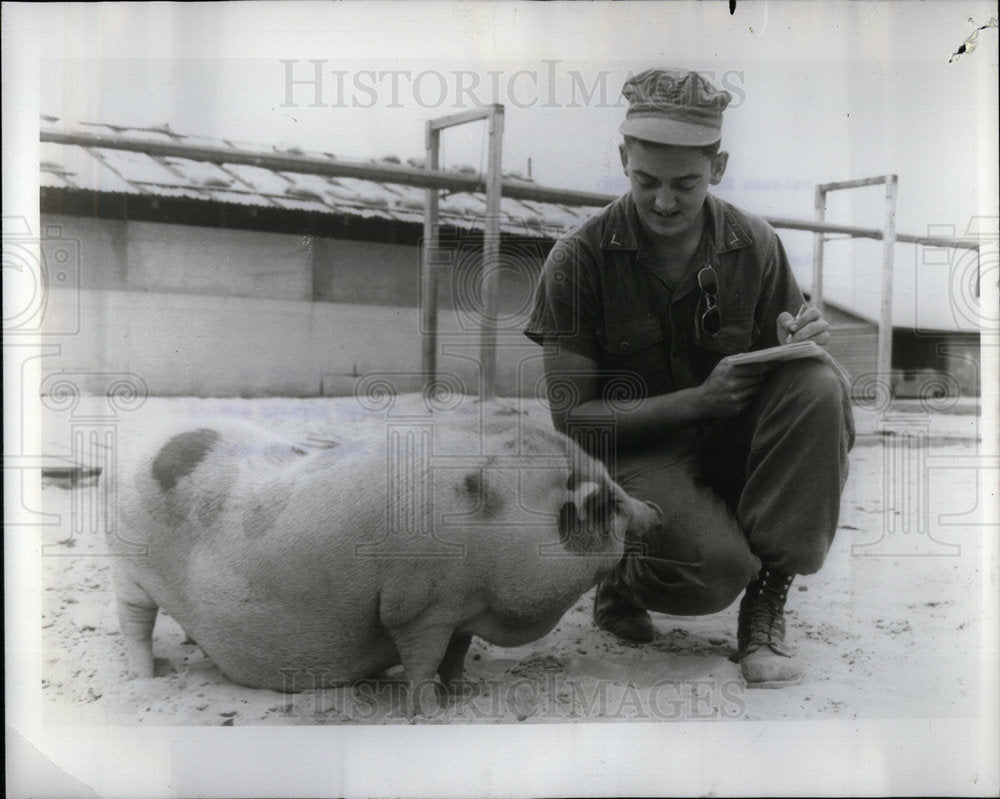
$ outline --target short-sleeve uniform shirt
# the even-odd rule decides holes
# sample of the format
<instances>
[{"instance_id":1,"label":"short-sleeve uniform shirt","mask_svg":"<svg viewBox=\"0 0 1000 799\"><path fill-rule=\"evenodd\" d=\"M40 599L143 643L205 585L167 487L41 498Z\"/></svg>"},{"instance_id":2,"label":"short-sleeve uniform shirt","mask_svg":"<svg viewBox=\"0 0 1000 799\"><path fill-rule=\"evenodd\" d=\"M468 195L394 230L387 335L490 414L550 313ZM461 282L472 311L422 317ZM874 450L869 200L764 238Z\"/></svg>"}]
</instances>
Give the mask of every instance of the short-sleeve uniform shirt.
<instances>
[{"instance_id":1,"label":"short-sleeve uniform shirt","mask_svg":"<svg viewBox=\"0 0 1000 799\"><path fill-rule=\"evenodd\" d=\"M777 345L776 318L781 311L796 312L804 301L776 232L764 221L710 195L706 199L706 230L694 265L676 285L669 285L657 267L652 247L645 245L632 196L627 193L555 244L545 262L536 289L532 313L524 333L535 342L553 342L596 362L602 389L634 400L700 385L723 356ZM698 285L697 272L709 263L717 274L717 298L722 324L716 335L709 336L700 322L709 301Z\"/></svg>"}]
</instances>

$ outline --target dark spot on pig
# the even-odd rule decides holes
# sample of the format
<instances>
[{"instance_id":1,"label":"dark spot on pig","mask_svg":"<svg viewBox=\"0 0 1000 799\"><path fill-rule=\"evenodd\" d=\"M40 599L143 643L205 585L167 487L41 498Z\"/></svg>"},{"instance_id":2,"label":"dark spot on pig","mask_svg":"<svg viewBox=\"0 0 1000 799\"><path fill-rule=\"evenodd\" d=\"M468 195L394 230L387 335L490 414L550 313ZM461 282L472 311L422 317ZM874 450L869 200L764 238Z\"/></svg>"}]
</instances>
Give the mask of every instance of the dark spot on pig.
<instances>
[{"instance_id":1,"label":"dark spot on pig","mask_svg":"<svg viewBox=\"0 0 1000 799\"><path fill-rule=\"evenodd\" d=\"M258 538L265 534L273 525L277 517L278 511L271 506L265 505L255 505L244 518L243 523L243 530L246 537L251 539Z\"/></svg>"},{"instance_id":2,"label":"dark spot on pig","mask_svg":"<svg viewBox=\"0 0 1000 799\"><path fill-rule=\"evenodd\" d=\"M202 527L206 529L210 527L222 512L227 493L214 493L204 494L198 497L198 501L194 505L196 517Z\"/></svg>"},{"instance_id":3,"label":"dark spot on pig","mask_svg":"<svg viewBox=\"0 0 1000 799\"><path fill-rule=\"evenodd\" d=\"M465 491L472 497L477 498L480 494L482 487L482 473L479 471L475 471L467 474L464 480Z\"/></svg>"},{"instance_id":4,"label":"dark spot on pig","mask_svg":"<svg viewBox=\"0 0 1000 799\"><path fill-rule=\"evenodd\" d=\"M474 500L477 510L481 515L488 516L496 515L503 506L503 497L491 488L483 470L479 469L468 473L463 480L463 487L466 494Z\"/></svg>"},{"instance_id":5,"label":"dark spot on pig","mask_svg":"<svg viewBox=\"0 0 1000 799\"><path fill-rule=\"evenodd\" d=\"M244 512L242 519L242 528L247 538L253 539L261 537L273 528L279 516L285 508L290 497L290 491L284 486L269 485L260 493Z\"/></svg>"},{"instance_id":6,"label":"dark spot on pig","mask_svg":"<svg viewBox=\"0 0 1000 799\"><path fill-rule=\"evenodd\" d=\"M224 512L229 495L239 478L239 470L232 463L215 464L211 475L206 475L204 480L180 493L168 494L168 505L175 516L177 523L186 522L185 527L192 538L196 538L211 529L218 517Z\"/></svg>"},{"instance_id":7,"label":"dark spot on pig","mask_svg":"<svg viewBox=\"0 0 1000 799\"><path fill-rule=\"evenodd\" d=\"M247 538L254 539L262 536L273 527L281 508L271 504L255 504L243 518L243 530Z\"/></svg>"},{"instance_id":8,"label":"dark spot on pig","mask_svg":"<svg viewBox=\"0 0 1000 799\"><path fill-rule=\"evenodd\" d=\"M152 473L164 493L173 489L179 479L191 473L205 457L208 452L221 438L219 433L206 427L193 431L179 434L170 439L160 450L152 465Z\"/></svg>"}]
</instances>

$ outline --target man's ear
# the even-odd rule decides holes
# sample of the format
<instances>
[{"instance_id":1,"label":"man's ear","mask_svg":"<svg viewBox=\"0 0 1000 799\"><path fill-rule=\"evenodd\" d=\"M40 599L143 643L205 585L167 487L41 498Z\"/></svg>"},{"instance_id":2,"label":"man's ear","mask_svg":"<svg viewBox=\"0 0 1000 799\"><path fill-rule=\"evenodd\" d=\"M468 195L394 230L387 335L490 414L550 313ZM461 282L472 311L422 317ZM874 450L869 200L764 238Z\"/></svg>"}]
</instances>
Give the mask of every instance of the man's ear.
<instances>
[{"instance_id":1,"label":"man's ear","mask_svg":"<svg viewBox=\"0 0 1000 799\"><path fill-rule=\"evenodd\" d=\"M623 142L619 144L619 151L622 165L626 175L628 174L628 156L626 146L624 142Z\"/></svg>"},{"instance_id":2,"label":"man's ear","mask_svg":"<svg viewBox=\"0 0 1000 799\"><path fill-rule=\"evenodd\" d=\"M721 151L712 157L710 184L717 185L721 182L727 166L729 154L725 151Z\"/></svg>"}]
</instances>

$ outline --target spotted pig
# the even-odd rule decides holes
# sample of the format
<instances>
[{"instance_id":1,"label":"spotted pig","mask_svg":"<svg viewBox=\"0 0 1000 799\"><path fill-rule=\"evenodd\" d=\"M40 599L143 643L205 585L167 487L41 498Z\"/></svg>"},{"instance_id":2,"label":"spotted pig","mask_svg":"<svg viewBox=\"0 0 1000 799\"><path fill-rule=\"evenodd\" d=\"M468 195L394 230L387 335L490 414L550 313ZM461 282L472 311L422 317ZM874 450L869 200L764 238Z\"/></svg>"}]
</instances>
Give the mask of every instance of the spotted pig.
<instances>
[{"instance_id":1,"label":"spotted pig","mask_svg":"<svg viewBox=\"0 0 1000 799\"><path fill-rule=\"evenodd\" d=\"M598 462L558 432L524 425L433 424L384 430L325 449L308 448L247 424L227 421L171 430L145 446L118 486L120 528L111 535L118 612L133 676L153 676L153 627L159 609L174 618L228 678L244 685L281 690L330 685L371 677L401 662L410 685L440 677L447 687L462 679L464 658L473 634L500 646L520 646L546 634L577 599L620 559L627 529L641 531L658 521L655 509L626 495ZM437 699L411 689L410 712L427 712Z\"/></svg>"}]
</instances>

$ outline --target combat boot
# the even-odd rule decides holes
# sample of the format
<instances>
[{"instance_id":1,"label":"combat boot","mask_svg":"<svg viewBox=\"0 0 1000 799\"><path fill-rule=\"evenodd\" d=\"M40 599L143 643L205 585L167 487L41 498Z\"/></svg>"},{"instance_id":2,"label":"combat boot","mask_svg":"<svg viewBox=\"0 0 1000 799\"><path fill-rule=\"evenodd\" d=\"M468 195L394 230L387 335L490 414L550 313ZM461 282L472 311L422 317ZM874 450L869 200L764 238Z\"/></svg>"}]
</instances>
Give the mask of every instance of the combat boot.
<instances>
[{"instance_id":1,"label":"combat boot","mask_svg":"<svg viewBox=\"0 0 1000 799\"><path fill-rule=\"evenodd\" d=\"M650 643L654 637L654 628L648 612L626 600L614 587L608 579L603 579L598 585L595 595L593 615L597 626L623 639L636 643Z\"/></svg>"},{"instance_id":2,"label":"combat boot","mask_svg":"<svg viewBox=\"0 0 1000 799\"><path fill-rule=\"evenodd\" d=\"M793 653L785 644L784 604L793 578L765 565L757 578L748 585L739 609L737 642L739 649L733 659L739 663L748 688L777 688L799 683L802 678L801 668L793 661Z\"/></svg>"}]
</instances>

